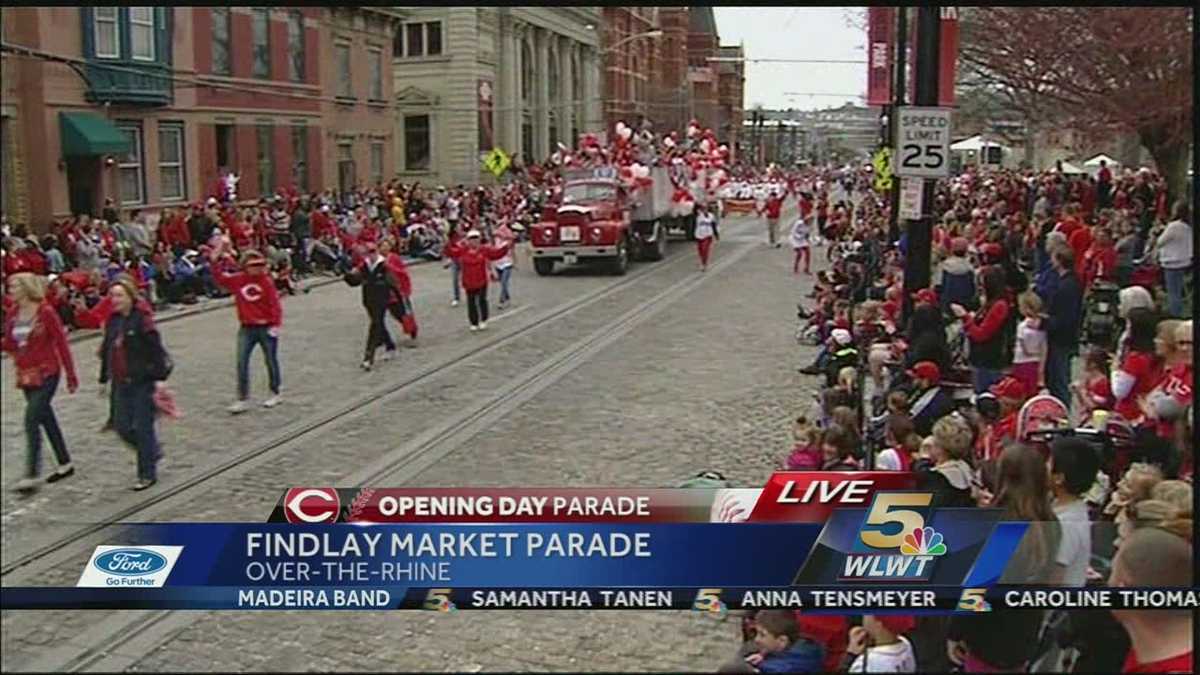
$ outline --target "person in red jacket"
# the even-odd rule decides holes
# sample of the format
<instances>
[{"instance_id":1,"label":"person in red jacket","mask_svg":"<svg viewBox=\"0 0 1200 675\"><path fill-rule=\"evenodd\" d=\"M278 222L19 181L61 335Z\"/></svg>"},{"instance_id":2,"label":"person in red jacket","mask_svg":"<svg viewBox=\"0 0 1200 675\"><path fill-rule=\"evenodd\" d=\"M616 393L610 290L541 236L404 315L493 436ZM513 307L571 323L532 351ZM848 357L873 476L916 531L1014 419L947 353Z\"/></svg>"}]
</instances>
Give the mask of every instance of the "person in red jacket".
<instances>
[{"instance_id":1,"label":"person in red jacket","mask_svg":"<svg viewBox=\"0 0 1200 675\"><path fill-rule=\"evenodd\" d=\"M468 317L471 331L486 330L488 315L487 294L488 276L487 261L502 259L509 248L507 244L500 247L485 246L481 245L482 235L478 230L473 229L468 232L464 242L455 242L448 247L446 253L461 269L462 285L467 294Z\"/></svg>"},{"instance_id":2,"label":"person in red jacket","mask_svg":"<svg viewBox=\"0 0 1200 675\"><path fill-rule=\"evenodd\" d=\"M402 330L409 335L410 339L406 346L413 348L417 346L417 336L418 328L413 313L411 301L412 293L412 281L405 262L395 249L393 240L390 236L383 238L378 247L380 254L384 256L386 265L397 285L389 297L388 311L401 325Z\"/></svg>"},{"instance_id":3,"label":"person in red jacket","mask_svg":"<svg viewBox=\"0 0 1200 675\"><path fill-rule=\"evenodd\" d=\"M238 400L229 407L229 413L238 414L248 411L249 383L249 360L255 345L261 346L266 360L271 396L262 403L263 407L272 408L281 403L281 373L278 357L278 340L282 319L282 308L276 287L270 275L267 259L254 249L243 253L241 263L243 272L235 272L227 269L232 257L227 243L213 252L211 269L215 282L233 295L240 325L237 346L237 388Z\"/></svg>"},{"instance_id":4,"label":"person in red jacket","mask_svg":"<svg viewBox=\"0 0 1200 675\"><path fill-rule=\"evenodd\" d=\"M1117 254L1111 233L1107 228L1097 228L1095 238L1091 245L1084 255L1081 276L1086 291L1097 280L1116 283L1116 276Z\"/></svg>"},{"instance_id":5,"label":"person in red jacket","mask_svg":"<svg viewBox=\"0 0 1200 675\"><path fill-rule=\"evenodd\" d=\"M27 403L24 417L27 445L26 475L15 488L22 494L29 494L37 490L41 455L41 433L44 428L59 466L46 482L52 482L71 476L74 472L63 435L52 407L52 402L62 371L66 372L68 393L74 393L78 387L78 381L65 330L56 312L45 301L44 279L29 273L17 273L7 281L18 307L6 321L0 347L3 351L11 353L17 376L17 386L22 389Z\"/></svg>"},{"instance_id":6,"label":"person in red jacket","mask_svg":"<svg viewBox=\"0 0 1200 675\"><path fill-rule=\"evenodd\" d=\"M973 371L975 394L982 394L1002 378L1004 369L1011 365L1011 351L1006 341L1012 337L1005 328L1011 326L1014 316L1005 287L1005 273L1001 267L989 266L984 269L982 276L981 308L973 315L960 304L952 304L950 308L954 315L963 321L965 333L969 341L969 362Z\"/></svg>"},{"instance_id":7,"label":"person in red jacket","mask_svg":"<svg viewBox=\"0 0 1200 675\"><path fill-rule=\"evenodd\" d=\"M779 194L778 191L773 191L767 199L764 207L760 214L766 216L768 228L768 242L771 247L779 248L782 244L778 240L778 224L784 200L784 196Z\"/></svg>"}]
</instances>

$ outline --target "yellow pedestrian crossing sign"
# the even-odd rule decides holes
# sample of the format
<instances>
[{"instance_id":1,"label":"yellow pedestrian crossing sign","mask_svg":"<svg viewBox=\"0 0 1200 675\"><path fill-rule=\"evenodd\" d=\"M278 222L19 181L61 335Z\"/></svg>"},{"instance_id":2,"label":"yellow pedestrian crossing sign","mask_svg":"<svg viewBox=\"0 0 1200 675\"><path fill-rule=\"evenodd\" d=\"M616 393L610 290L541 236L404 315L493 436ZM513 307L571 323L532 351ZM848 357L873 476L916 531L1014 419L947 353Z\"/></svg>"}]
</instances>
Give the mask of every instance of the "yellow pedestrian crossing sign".
<instances>
[{"instance_id":1,"label":"yellow pedestrian crossing sign","mask_svg":"<svg viewBox=\"0 0 1200 675\"><path fill-rule=\"evenodd\" d=\"M483 164L494 176L498 178L508 169L511 164L511 159L501 148L493 148L483 159Z\"/></svg>"},{"instance_id":2,"label":"yellow pedestrian crossing sign","mask_svg":"<svg viewBox=\"0 0 1200 675\"><path fill-rule=\"evenodd\" d=\"M892 188L893 178L891 163L891 153L890 148L884 147L877 151L873 157L872 162L875 174L874 187L877 191L886 191Z\"/></svg>"}]
</instances>

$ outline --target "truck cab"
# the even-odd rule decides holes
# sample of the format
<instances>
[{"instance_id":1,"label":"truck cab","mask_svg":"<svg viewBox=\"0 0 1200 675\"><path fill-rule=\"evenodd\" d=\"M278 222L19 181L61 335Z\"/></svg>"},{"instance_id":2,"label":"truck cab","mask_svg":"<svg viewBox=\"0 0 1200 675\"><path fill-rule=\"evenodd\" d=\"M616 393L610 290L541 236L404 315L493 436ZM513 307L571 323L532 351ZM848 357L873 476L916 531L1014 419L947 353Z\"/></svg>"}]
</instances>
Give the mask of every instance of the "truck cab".
<instances>
[{"instance_id":1,"label":"truck cab","mask_svg":"<svg viewBox=\"0 0 1200 675\"><path fill-rule=\"evenodd\" d=\"M544 206L541 219L530 232L532 256L536 273L546 275L553 271L555 263L599 262L606 264L615 274L624 274L629 264L631 248L629 204L627 190L614 175L602 170L585 174L568 176L563 187L560 204Z\"/></svg>"}]
</instances>

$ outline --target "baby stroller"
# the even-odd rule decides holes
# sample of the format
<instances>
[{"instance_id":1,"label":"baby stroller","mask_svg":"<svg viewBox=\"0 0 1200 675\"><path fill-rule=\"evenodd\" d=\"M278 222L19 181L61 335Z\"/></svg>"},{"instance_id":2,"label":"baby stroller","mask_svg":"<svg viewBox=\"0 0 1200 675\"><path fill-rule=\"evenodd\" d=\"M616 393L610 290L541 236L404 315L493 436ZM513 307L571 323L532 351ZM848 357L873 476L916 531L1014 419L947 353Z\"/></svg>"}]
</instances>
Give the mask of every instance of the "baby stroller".
<instances>
[{"instance_id":1,"label":"baby stroller","mask_svg":"<svg viewBox=\"0 0 1200 675\"><path fill-rule=\"evenodd\" d=\"M1115 342L1122 328L1117 312L1120 288L1115 284L1097 280L1089 291L1083 327L1085 336L1088 343L1111 350L1115 347Z\"/></svg>"}]
</instances>

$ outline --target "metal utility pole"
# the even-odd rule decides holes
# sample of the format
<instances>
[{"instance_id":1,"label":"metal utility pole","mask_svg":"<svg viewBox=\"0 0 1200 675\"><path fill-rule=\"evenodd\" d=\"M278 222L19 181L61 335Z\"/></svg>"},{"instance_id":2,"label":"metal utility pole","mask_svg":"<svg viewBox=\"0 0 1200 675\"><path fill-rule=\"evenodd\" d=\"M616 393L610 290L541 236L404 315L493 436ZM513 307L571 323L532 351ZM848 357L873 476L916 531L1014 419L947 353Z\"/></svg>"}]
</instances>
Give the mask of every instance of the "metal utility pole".
<instances>
[{"instance_id":1,"label":"metal utility pole","mask_svg":"<svg viewBox=\"0 0 1200 675\"><path fill-rule=\"evenodd\" d=\"M894 99L889 111L887 129L888 139L887 144L891 147L895 147L896 127L899 108L905 104L907 55L907 7L901 5L898 9L895 67L894 89L893 93ZM898 213L899 209L900 181L899 177L893 177L893 184L890 194L889 245L899 240L900 236L899 217ZM893 164L898 158L892 157Z\"/></svg>"},{"instance_id":2,"label":"metal utility pole","mask_svg":"<svg viewBox=\"0 0 1200 675\"><path fill-rule=\"evenodd\" d=\"M936 180L923 179L922 215L920 219L909 221L907 225L907 250L905 258L904 283L904 315L906 319L911 313L912 305L911 293L929 286L931 270L932 213ZM918 9L916 69L916 105L934 107L939 104L940 6L922 6Z\"/></svg>"}]
</instances>

